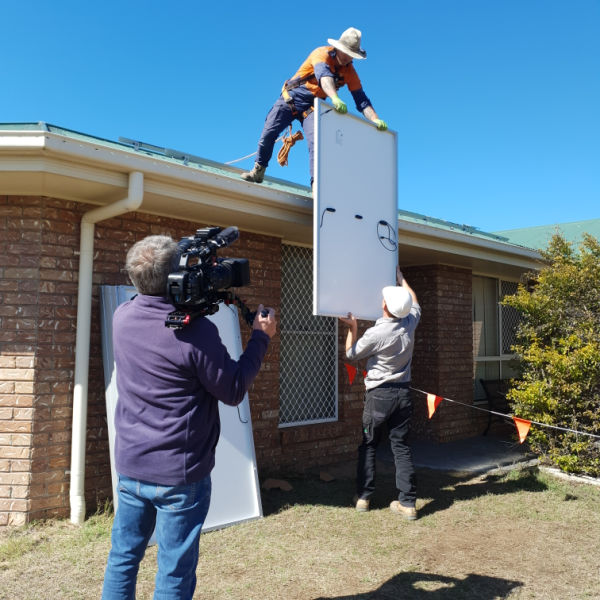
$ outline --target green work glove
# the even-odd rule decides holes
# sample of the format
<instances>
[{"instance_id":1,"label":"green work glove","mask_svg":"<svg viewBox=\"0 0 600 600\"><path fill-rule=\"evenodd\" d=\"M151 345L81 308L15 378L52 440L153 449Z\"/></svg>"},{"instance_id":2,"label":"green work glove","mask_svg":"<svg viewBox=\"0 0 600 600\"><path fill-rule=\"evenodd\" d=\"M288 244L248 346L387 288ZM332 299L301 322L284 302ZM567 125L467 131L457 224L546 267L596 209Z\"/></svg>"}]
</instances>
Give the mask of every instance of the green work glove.
<instances>
[{"instance_id":1,"label":"green work glove","mask_svg":"<svg viewBox=\"0 0 600 600\"><path fill-rule=\"evenodd\" d=\"M334 106L335 110L341 114L346 114L347 112L347 105L337 96L336 96L332 98L332 102Z\"/></svg>"},{"instance_id":2,"label":"green work glove","mask_svg":"<svg viewBox=\"0 0 600 600\"><path fill-rule=\"evenodd\" d=\"M373 121L379 131L385 131L389 128L388 127L387 123L381 119L377 119Z\"/></svg>"}]
</instances>

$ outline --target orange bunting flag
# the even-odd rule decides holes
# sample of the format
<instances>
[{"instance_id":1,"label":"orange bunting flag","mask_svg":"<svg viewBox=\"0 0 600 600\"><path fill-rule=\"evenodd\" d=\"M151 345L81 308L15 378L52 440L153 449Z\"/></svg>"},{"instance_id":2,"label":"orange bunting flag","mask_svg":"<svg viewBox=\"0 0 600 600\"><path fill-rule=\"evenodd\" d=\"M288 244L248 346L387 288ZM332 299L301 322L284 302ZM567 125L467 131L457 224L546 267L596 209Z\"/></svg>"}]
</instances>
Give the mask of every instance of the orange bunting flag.
<instances>
[{"instance_id":1,"label":"orange bunting flag","mask_svg":"<svg viewBox=\"0 0 600 600\"><path fill-rule=\"evenodd\" d=\"M350 385L352 385L354 380L357 373L357 368L351 365L345 363L345 365L348 375Z\"/></svg>"},{"instance_id":2,"label":"orange bunting flag","mask_svg":"<svg viewBox=\"0 0 600 600\"><path fill-rule=\"evenodd\" d=\"M439 405L442 401L442 397L431 394L427 394L428 415L429 419L431 419L435 411Z\"/></svg>"},{"instance_id":3,"label":"orange bunting flag","mask_svg":"<svg viewBox=\"0 0 600 600\"><path fill-rule=\"evenodd\" d=\"M531 425L531 421L523 419L517 417L513 417L519 436L519 440L521 444L524 442L527 437Z\"/></svg>"}]
</instances>

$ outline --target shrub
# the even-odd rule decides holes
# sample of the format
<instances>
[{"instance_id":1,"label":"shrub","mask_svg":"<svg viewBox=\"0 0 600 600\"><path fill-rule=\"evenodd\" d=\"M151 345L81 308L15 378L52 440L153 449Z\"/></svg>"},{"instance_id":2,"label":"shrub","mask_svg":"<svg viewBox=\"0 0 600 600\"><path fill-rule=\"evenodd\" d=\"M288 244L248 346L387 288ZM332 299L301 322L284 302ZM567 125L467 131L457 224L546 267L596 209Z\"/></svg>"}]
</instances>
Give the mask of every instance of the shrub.
<instances>
[{"instance_id":1,"label":"shrub","mask_svg":"<svg viewBox=\"0 0 600 600\"><path fill-rule=\"evenodd\" d=\"M512 348L520 360L520 377L513 381L508 396L514 415L558 427L600 435L600 242L586 233L578 251L561 236L556 234L542 253L546 262L540 271L531 275L527 285L521 283L516 294L504 298L503 303L520 311L522 318L517 334L517 344ZM550 428L532 425L528 438L532 449L566 472L584 473L594 476L600 476L600 439Z\"/></svg>"}]
</instances>

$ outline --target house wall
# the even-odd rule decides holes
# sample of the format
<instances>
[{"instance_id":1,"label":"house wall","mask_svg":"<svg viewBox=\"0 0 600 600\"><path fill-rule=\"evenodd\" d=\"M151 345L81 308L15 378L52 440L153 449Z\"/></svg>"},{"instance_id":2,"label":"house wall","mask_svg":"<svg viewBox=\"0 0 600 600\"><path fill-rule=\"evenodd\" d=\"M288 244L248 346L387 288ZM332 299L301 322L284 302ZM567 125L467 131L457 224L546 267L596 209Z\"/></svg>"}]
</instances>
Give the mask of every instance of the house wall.
<instances>
[{"instance_id":1,"label":"house wall","mask_svg":"<svg viewBox=\"0 0 600 600\"><path fill-rule=\"evenodd\" d=\"M93 206L48 197L0 197L0 525L19 525L34 519L68 516L69 511L69 479L77 292L80 217ZM192 233L203 225L137 213L131 213L97 224L95 232L93 290L86 455L86 504L92 512L112 494L111 490L98 298L99 285L128 284L123 264L127 250L136 241L150 234L171 234L175 239ZM250 259L252 285L244 289L245 299L251 307L261 301L278 309L280 301L280 239L243 233L240 240L225 250L223 256L243 256ZM276 337L269 349L265 364L250 393L254 421L271 420L278 393L278 363L279 343ZM258 428L255 434L258 460L271 451L271 433L264 436ZM242 325L243 336L247 339L246 325Z\"/></svg>"},{"instance_id":2,"label":"house wall","mask_svg":"<svg viewBox=\"0 0 600 600\"><path fill-rule=\"evenodd\" d=\"M405 276L417 294L422 310L422 318L416 334L412 378L414 388L469 405L473 404L472 293L472 274L470 270L443 265L429 265L404 270ZM430 420L427 414L426 395L413 391L415 412L411 431L414 437L439 442L445 442L474 436L482 433L487 422L486 414L455 403L442 402Z\"/></svg>"},{"instance_id":3,"label":"house wall","mask_svg":"<svg viewBox=\"0 0 600 600\"><path fill-rule=\"evenodd\" d=\"M44 197L0 196L0 526L23 524L34 519L68 516L69 510L69 480L80 219L90 205ZM278 429L279 389L279 336L273 338L262 369L249 393L259 476L280 471L303 471L311 467L354 458L359 441L363 396L362 379L350 386L344 367L339 368L339 420L335 422ZM470 402L472 394L471 272L440 266L404 270L417 293L424 311L417 337L413 375L414 387ZM124 269L125 253L134 242L150 234L169 234L175 239L189 235L206 223L192 223L134 212L96 224L95 233L85 490L88 510L93 511L111 496L111 489L98 299L99 286L128 284ZM281 242L278 238L243 232L243 223L232 223L242 229L239 241L220 253L224 256L248 257L251 267L251 285L244 289L244 300L252 307L262 302L280 312ZM426 418L424 396L416 394L415 435L441 442L473 434L473 410L441 406L431 422ZM340 327L340 366L344 359L344 333ZM250 330L241 324L244 345Z\"/></svg>"}]
</instances>

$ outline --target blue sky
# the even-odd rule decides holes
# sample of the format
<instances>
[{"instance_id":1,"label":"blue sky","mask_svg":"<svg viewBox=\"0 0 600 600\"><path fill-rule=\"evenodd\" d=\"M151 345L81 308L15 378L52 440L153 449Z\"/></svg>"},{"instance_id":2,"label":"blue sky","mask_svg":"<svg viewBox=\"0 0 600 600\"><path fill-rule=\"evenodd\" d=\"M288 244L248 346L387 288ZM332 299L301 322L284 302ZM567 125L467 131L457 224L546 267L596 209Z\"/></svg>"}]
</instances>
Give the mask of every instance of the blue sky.
<instances>
[{"instance_id":1,"label":"blue sky","mask_svg":"<svg viewBox=\"0 0 600 600\"><path fill-rule=\"evenodd\" d=\"M191 153L224 163L254 152L266 113L277 97L283 81L292 75L310 51L351 26L361 29L368 60L355 62L365 90L378 113L398 134L398 207L489 231L600 218L600 0L413 0L319 3L298 8L298 3L232 1L228 2L132 0L79 1L3 0L0 9L1 24L0 49L3 82L0 97L0 122L42 121L113 140L122 136ZM281 168L273 158L267 174L307 185L308 159L304 141L291 150L289 167ZM350 94L345 88L340 95L355 112ZM237 165L250 169L252 158Z\"/></svg>"}]
</instances>

